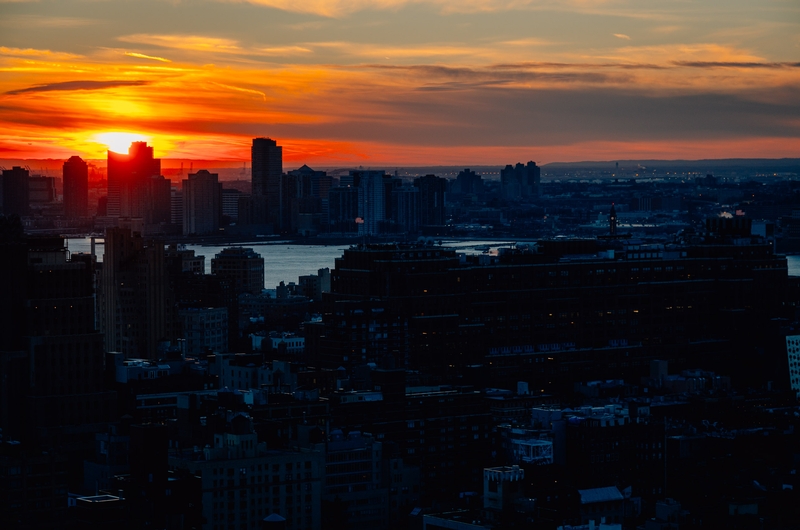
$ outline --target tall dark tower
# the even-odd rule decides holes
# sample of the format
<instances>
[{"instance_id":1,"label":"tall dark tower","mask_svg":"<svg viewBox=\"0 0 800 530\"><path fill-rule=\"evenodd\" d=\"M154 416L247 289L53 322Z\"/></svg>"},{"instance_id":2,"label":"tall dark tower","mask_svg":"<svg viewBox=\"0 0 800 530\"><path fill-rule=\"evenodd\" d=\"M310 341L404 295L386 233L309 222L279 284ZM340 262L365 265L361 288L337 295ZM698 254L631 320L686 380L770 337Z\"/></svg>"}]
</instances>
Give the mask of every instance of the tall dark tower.
<instances>
[{"instance_id":1,"label":"tall dark tower","mask_svg":"<svg viewBox=\"0 0 800 530\"><path fill-rule=\"evenodd\" d=\"M420 226L440 226L445 224L445 200L447 185L447 180L433 175L426 175L426 176L415 179L413 183L419 190Z\"/></svg>"},{"instance_id":2,"label":"tall dark tower","mask_svg":"<svg viewBox=\"0 0 800 530\"><path fill-rule=\"evenodd\" d=\"M108 151L108 192L107 215L113 217L130 217L143 218L152 206L148 200L151 177L161 175L161 160L153 158L153 148L145 142L132 142L127 154Z\"/></svg>"},{"instance_id":3,"label":"tall dark tower","mask_svg":"<svg viewBox=\"0 0 800 530\"><path fill-rule=\"evenodd\" d=\"M15 215L23 216L29 214L29 170L18 166L14 166L9 170L3 169L2 174L2 211L6 216Z\"/></svg>"},{"instance_id":4,"label":"tall dark tower","mask_svg":"<svg viewBox=\"0 0 800 530\"><path fill-rule=\"evenodd\" d=\"M276 141L269 138L254 138L252 144L251 151L253 211L253 222L257 224L262 223L271 223L276 232L280 230L282 217L281 208L282 147L277 145Z\"/></svg>"},{"instance_id":5,"label":"tall dark tower","mask_svg":"<svg viewBox=\"0 0 800 530\"><path fill-rule=\"evenodd\" d=\"M63 164L63 184L64 206L65 214L67 218L75 218L86 217L88 214L88 167L87 163L77 156L73 156Z\"/></svg>"},{"instance_id":6,"label":"tall dark tower","mask_svg":"<svg viewBox=\"0 0 800 530\"><path fill-rule=\"evenodd\" d=\"M617 216L614 204L613 202L610 212L609 219L609 232L611 236L616 236L617 230Z\"/></svg>"}]
</instances>

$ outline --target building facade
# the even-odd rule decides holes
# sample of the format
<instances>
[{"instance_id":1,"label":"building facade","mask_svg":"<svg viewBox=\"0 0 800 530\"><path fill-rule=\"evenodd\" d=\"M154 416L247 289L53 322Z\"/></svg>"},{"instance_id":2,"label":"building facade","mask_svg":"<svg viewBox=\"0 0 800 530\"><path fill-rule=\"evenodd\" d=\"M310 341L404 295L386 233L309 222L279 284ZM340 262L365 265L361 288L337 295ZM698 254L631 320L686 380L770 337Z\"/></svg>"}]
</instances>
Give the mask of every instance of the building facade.
<instances>
[{"instance_id":1,"label":"building facade","mask_svg":"<svg viewBox=\"0 0 800 530\"><path fill-rule=\"evenodd\" d=\"M204 235L216 233L219 229L222 205L221 200L221 186L218 181L218 174L209 172L205 170L201 170L196 173L189 174L188 179L183 180L183 235Z\"/></svg>"},{"instance_id":2,"label":"building facade","mask_svg":"<svg viewBox=\"0 0 800 530\"><path fill-rule=\"evenodd\" d=\"M88 164L78 156L73 156L63 164L62 174L63 178L63 199L65 216L70 219L85 217L88 215Z\"/></svg>"}]
</instances>

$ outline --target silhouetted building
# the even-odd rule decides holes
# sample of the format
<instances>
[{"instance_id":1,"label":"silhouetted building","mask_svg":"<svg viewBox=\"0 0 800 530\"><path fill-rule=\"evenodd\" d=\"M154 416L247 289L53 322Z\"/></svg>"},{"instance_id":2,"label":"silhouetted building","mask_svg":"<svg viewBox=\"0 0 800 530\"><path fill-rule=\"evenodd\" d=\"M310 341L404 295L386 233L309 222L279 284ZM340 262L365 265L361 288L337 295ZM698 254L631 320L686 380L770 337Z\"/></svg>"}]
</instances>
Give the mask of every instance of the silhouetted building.
<instances>
[{"instance_id":1,"label":"silhouetted building","mask_svg":"<svg viewBox=\"0 0 800 530\"><path fill-rule=\"evenodd\" d=\"M293 233L298 232L306 234L321 231L328 220L329 204L329 192L331 188L333 179L323 171L317 171L305 165L300 168L288 172L282 179L283 184L282 195L284 215L284 231Z\"/></svg>"},{"instance_id":2,"label":"silhouetted building","mask_svg":"<svg viewBox=\"0 0 800 530\"><path fill-rule=\"evenodd\" d=\"M50 177L35 175L28 178L29 194L29 206L38 208L55 202L57 195L56 186L54 177Z\"/></svg>"},{"instance_id":3,"label":"silhouetted building","mask_svg":"<svg viewBox=\"0 0 800 530\"><path fill-rule=\"evenodd\" d=\"M269 138L255 138L252 143L251 152L253 212L252 217L252 224L262 224L267 223L272 224L275 232L280 232L282 218L281 205L282 147L277 145L276 141Z\"/></svg>"},{"instance_id":4,"label":"silhouetted building","mask_svg":"<svg viewBox=\"0 0 800 530\"><path fill-rule=\"evenodd\" d=\"M151 177L161 175L161 160L153 158L153 147L147 146L147 142L132 142L127 154L108 151L107 171L108 175L108 194L107 215L111 217L128 217L145 218L147 210L153 207L148 202L149 181Z\"/></svg>"},{"instance_id":5,"label":"silhouetted building","mask_svg":"<svg viewBox=\"0 0 800 530\"><path fill-rule=\"evenodd\" d=\"M99 298L101 328L105 335L106 350L124 353L126 357L153 359L157 357L157 347L160 341L174 340L172 295L167 275L163 242L144 239L137 233L125 228L111 228L106 231L104 260L102 265Z\"/></svg>"},{"instance_id":6,"label":"silhouetted building","mask_svg":"<svg viewBox=\"0 0 800 530\"><path fill-rule=\"evenodd\" d=\"M239 190L223 188L221 193L222 209L222 213L223 217L227 217L231 222L237 222L239 218L239 201L242 194Z\"/></svg>"},{"instance_id":7,"label":"silhouetted building","mask_svg":"<svg viewBox=\"0 0 800 530\"><path fill-rule=\"evenodd\" d=\"M358 235L379 235L382 223L386 220L387 198L385 179L386 175L384 171L377 171L360 170L349 172L354 181L358 181L357 187L358 191Z\"/></svg>"},{"instance_id":8,"label":"silhouetted building","mask_svg":"<svg viewBox=\"0 0 800 530\"><path fill-rule=\"evenodd\" d=\"M325 454L319 451L283 451L267 448L267 444L259 441L253 429L252 419L245 414L228 412L226 425L213 435L213 443L195 451L177 453L169 457L169 465L174 469L184 470L201 478L202 489L203 529L211 530L232 525L236 528L257 528L260 521L273 514L278 514L285 519L286 529L301 530L321 527L321 508L322 483L325 472ZM218 494L222 491L231 494L220 500Z\"/></svg>"},{"instance_id":9,"label":"silhouetted building","mask_svg":"<svg viewBox=\"0 0 800 530\"><path fill-rule=\"evenodd\" d=\"M545 389L585 378L635 378L645 374L649 360L657 356L678 362L679 370L692 358L692 364L713 369L734 354L743 355L757 339L751 331L732 336L731 329L752 330L755 322L770 318L781 308L787 276L785 257L774 255L769 243L649 246L633 240L607 251L594 245L583 259L564 259L575 241L540 241L539 252L509 251L496 258L458 256L452 249L406 245L362 245L345 250L332 273L332 292L325 297L324 330L319 350L321 365L335 367L375 362L391 354L399 367L466 379L470 366L482 366L481 381L500 388L527 379L536 388Z\"/></svg>"},{"instance_id":10,"label":"silhouetted building","mask_svg":"<svg viewBox=\"0 0 800 530\"><path fill-rule=\"evenodd\" d=\"M501 191L504 198L509 199L525 199L539 196L539 191L541 170L534 162L530 161L525 165L518 163L514 166L508 165L501 171Z\"/></svg>"},{"instance_id":11,"label":"silhouetted building","mask_svg":"<svg viewBox=\"0 0 800 530\"><path fill-rule=\"evenodd\" d=\"M264 288L264 259L251 248L233 247L224 249L211 260L211 268L212 274L233 280L235 284L235 288L238 293L246 292L254 294L260 294Z\"/></svg>"},{"instance_id":12,"label":"silhouetted building","mask_svg":"<svg viewBox=\"0 0 800 530\"><path fill-rule=\"evenodd\" d=\"M213 174L205 170L201 170L196 173L189 175L188 179L183 180L183 235L202 235L215 233L219 230L221 211L221 186L218 181L218 174Z\"/></svg>"},{"instance_id":13,"label":"silhouetted building","mask_svg":"<svg viewBox=\"0 0 800 530\"><path fill-rule=\"evenodd\" d=\"M414 179L414 186L419 189L419 224L422 226L441 226L445 224L445 201L447 186L447 180L433 175L428 175Z\"/></svg>"},{"instance_id":14,"label":"silhouetted building","mask_svg":"<svg viewBox=\"0 0 800 530\"><path fill-rule=\"evenodd\" d=\"M104 392L103 382L104 360L103 337L95 327L94 264L92 256L77 253L70 256L62 237L27 237L22 247L2 245L2 253L7 256L6 264L13 266L2 275L19 286L16 292L3 289L7 295L4 299L5 309L22 317L11 321L17 325L4 336L0 351L13 353L0 354L0 371L3 383L0 387L0 426L6 436L49 444L68 445L74 442L78 432L90 431L92 425L108 421L115 408L114 392Z\"/></svg>"},{"instance_id":15,"label":"silhouetted building","mask_svg":"<svg viewBox=\"0 0 800 530\"><path fill-rule=\"evenodd\" d=\"M358 230L358 225L356 220L359 216L358 209L358 201L359 193L357 188L353 186L338 186L331 189L329 193L329 209L328 226L330 232L339 233L356 233Z\"/></svg>"},{"instance_id":16,"label":"silhouetted building","mask_svg":"<svg viewBox=\"0 0 800 530\"><path fill-rule=\"evenodd\" d=\"M391 223L394 228L393 232L410 233L414 233L418 231L419 227L419 219L420 215L419 200L420 193L419 189L411 185L400 185L391 189L390 200L390 218Z\"/></svg>"},{"instance_id":17,"label":"silhouetted building","mask_svg":"<svg viewBox=\"0 0 800 530\"><path fill-rule=\"evenodd\" d=\"M78 156L74 156L64 162L62 171L63 181L63 193L64 213L66 217L72 219L84 217L88 216L88 164Z\"/></svg>"},{"instance_id":18,"label":"silhouetted building","mask_svg":"<svg viewBox=\"0 0 800 530\"><path fill-rule=\"evenodd\" d=\"M3 212L6 216L15 215L23 216L28 215L30 207L29 202L29 170L15 165L11 170L4 169L2 172L2 198Z\"/></svg>"},{"instance_id":19,"label":"silhouetted building","mask_svg":"<svg viewBox=\"0 0 800 530\"><path fill-rule=\"evenodd\" d=\"M4 530L51 530L63 529L67 518L68 490L67 458L52 451L36 451L25 447L18 442L7 442L0 443L0 492L0 516Z\"/></svg>"},{"instance_id":20,"label":"silhouetted building","mask_svg":"<svg viewBox=\"0 0 800 530\"><path fill-rule=\"evenodd\" d=\"M452 183L452 191L454 194L475 195L479 195L483 193L483 184L481 176L467 168L459 173L454 183Z\"/></svg>"}]
</instances>

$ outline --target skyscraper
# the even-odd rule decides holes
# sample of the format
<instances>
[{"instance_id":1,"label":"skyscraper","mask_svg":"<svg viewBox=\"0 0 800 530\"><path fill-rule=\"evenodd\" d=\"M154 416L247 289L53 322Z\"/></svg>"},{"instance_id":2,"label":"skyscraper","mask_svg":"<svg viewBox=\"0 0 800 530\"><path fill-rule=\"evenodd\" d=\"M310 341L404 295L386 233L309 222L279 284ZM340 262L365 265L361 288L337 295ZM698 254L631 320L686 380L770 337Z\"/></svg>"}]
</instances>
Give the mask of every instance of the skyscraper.
<instances>
[{"instance_id":1,"label":"skyscraper","mask_svg":"<svg viewBox=\"0 0 800 530\"><path fill-rule=\"evenodd\" d=\"M198 234L208 234L216 232L219 228L219 221L221 210L221 187L218 181L218 174L213 174L205 170L201 170L196 173L189 175L188 179L183 180L183 235Z\"/></svg>"},{"instance_id":2,"label":"skyscraper","mask_svg":"<svg viewBox=\"0 0 800 530\"><path fill-rule=\"evenodd\" d=\"M445 200L447 185L447 180L433 175L427 175L414 180L414 186L419 189L419 201L420 217L419 224L422 226L440 226L445 224Z\"/></svg>"},{"instance_id":3,"label":"skyscraper","mask_svg":"<svg viewBox=\"0 0 800 530\"><path fill-rule=\"evenodd\" d=\"M539 196L539 190L541 170L532 160L525 165L518 163L514 166L508 165L501 171L501 189L503 197L509 199L530 198Z\"/></svg>"},{"instance_id":4,"label":"skyscraper","mask_svg":"<svg viewBox=\"0 0 800 530\"><path fill-rule=\"evenodd\" d=\"M252 220L254 224L271 223L275 232L280 231L282 218L281 205L282 147L277 145L276 141L269 138L255 138L252 143L251 152L253 209Z\"/></svg>"},{"instance_id":5,"label":"skyscraper","mask_svg":"<svg viewBox=\"0 0 800 530\"><path fill-rule=\"evenodd\" d=\"M23 216L28 214L29 210L29 170L18 166L14 166L9 170L4 169L2 172L2 204L3 212L6 216L13 215Z\"/></svg>"},{"instance_id":6,"label":"skyscraper","mask_svg":"<svg viewBox=\"0 0 800 530\"><path fill-rule=\"evenodd\" d=\"M111 217L145 217L148 208L147 193L150 178L161 174L161 160L153 158L153 148L148 146L146 142L132 142L127 154L108 151L108 192L107 215Z\"/></svg>"},{"instance_id":7,"label":"skyscraper","mask_svg":"<svg viewBox=\"0 0 800 530\"><path fill-rule=\"evenodd\" d=\"M158 358L157 344L161 341L174 339L173 334L172 293L170 289L165 263L163 243L146 239L126 228L109 228L106 233L99 294L101 330L105 335L106 350L122 352L128 358Z\"/></svg>"},{"instance_id":8,"label":"skyscraper","mask_svg":"<svg viewBox=\"0 0 800 530\"><path fill-rule=\"evenodd\" d=\"M77 156L73 156L63 164L63 196L65 216L68 218L75 218L86 217L88 214L88 167L87 163Z\"/></svg>"},{"instance_id":9,"label":"skyscraper","mask_svg":"<svg viewBox=\"0 0 800 530\"><path fill-rule=\"evenodd\" d=\"M211 272L221 278L227 278L233 280L235 284L235 288L238 293L247 292L254 294L260 294L264 288L264 258L250 248L232 247L224 249L211 260Z\"/></svg>"},{"instance_id":10,"label":"skyscraper","mask_svg":"<svg viewBox=\"0 0 800 530\"><path fill-rule=\"evenodd\" d=\"M382 222L386 220L386 186L384 182L385 172L381 171L350 171L351 176L358 178L358 213L361 220L358 224L359 235L374 235L379 233Z\"/></svg>"}]
</instances>

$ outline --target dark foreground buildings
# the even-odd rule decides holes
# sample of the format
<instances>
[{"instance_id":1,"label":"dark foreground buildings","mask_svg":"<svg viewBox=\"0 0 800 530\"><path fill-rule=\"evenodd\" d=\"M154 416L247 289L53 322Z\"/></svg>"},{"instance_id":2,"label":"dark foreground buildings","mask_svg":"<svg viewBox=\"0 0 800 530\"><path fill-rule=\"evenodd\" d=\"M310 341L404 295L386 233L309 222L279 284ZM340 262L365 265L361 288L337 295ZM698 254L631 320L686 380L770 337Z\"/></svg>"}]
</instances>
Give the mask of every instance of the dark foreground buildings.
<instances>
[{"instance_id":1,"label":"dark foreground buildings","mask_svg":"<svg viewBox=\"0 0 800 530\"><path fill-rule=\"evenodd\" d=\"M753 361L761 330L783 309L787 278L786 257L775 255L769 244L750 237L747 227L710 227L709 236L668 244L647 244L634 240L543 240L534 248L508 249L497 257L457 255L453 249L402 245L360 245L345 251L332 272L332 291L327 297L323 323L316 328L319 362L322 366L350 366L371 362L435 375L439 380L509 388L518 380L528 380L533 388L542 391L571 388L573 382L590 379L635 378L646 375L651 359L667 359L674 368L701 367L729 372L739 370L752 381L772 378L771 367Z\"/></svg>"}]
</instances>

